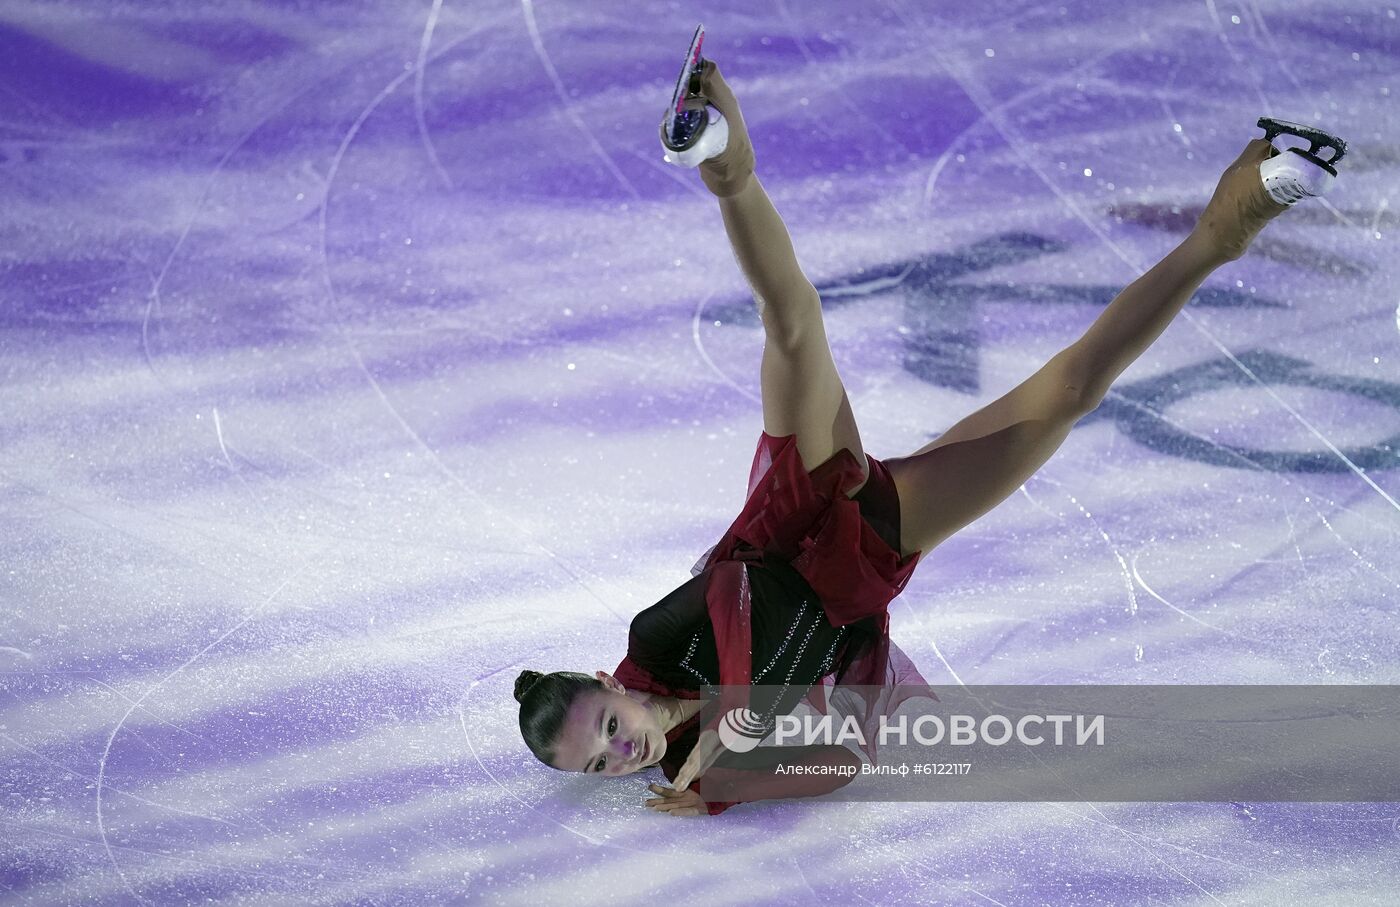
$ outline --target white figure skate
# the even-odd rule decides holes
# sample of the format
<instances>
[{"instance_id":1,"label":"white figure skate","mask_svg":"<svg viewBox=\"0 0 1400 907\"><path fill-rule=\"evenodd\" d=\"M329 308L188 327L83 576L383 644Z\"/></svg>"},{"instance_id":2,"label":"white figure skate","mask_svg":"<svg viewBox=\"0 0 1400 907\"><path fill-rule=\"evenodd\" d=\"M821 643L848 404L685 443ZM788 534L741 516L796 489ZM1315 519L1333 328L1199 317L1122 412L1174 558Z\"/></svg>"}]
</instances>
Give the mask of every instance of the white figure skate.
<instances>
[{"instance_id":1,"label":"white figure skate","mask_svg":"<svg viewBox=\"0 0 1400 907\"><path fill-rule=\"evenodd\" d=\"M704 61L701 52L705 29L701 24L696 30L675 87L672 100L661 125L661 141L665 150L664 161L683 167L697 167L703 162L722 153L727 146L728 124L719 110L705 103L700 95L700 81Z\"/></svg>"},{"instance_id":2,"label":"white figure skate","mask_svg":"<svg viewBox=\"0 0 1400 907\"><path fill-rule=\"evenodd\" d=\"M1265 130L1265 138L1274 148L1270 158L1260 163L1260 173L1265 187L1272 199L1279 204L1291 205L1305 197L1320 197L1329 190L1337 175L1335 166L1346 153L1347 145L1342 139L1316 128L1261 116L1256 125Z\"/></svg>"}]
</instances>

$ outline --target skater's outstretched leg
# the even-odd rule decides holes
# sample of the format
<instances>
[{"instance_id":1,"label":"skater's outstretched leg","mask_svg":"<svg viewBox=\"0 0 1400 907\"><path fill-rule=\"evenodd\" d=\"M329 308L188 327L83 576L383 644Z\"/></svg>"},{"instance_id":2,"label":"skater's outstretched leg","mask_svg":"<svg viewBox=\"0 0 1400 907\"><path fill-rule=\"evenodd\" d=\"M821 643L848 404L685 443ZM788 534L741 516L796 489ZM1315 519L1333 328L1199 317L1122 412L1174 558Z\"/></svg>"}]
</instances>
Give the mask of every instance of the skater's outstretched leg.
<instances>
[{"instance_id":1,"label":"skater's outstretched leg","mask_svg":"<svg viewBox=\"0 0 1400 907\"><path fill-rule=\"evenodd\" d=\"M1225 172L1193 232L1160 262L1122 291L1082 336L1009 393L957 423L938 439L907 457L886 460L901 499L903 553L929 550L1016 491L1060 446L1074 423L1099 405L1112 383L1164 330L1208 275L1225 263L1238 259L1269 220L1288 209L1267 196L1258 167L1271 154L1269 142L1255 139Z\"/></svg>"},{"instance_id":2,"label":"skater's outstretched leg","mask_svg":"<svg viewBox=\"0 0 1400 907\"><path fill-rule=\"evenodd\" d=\"M802 462L809 471L844 448L850 450L863 470L868 468L853 413L831 353L825 332L819 294L800 268L787 230L754 171L754 154L737 100L714 64L707 61L701 82L703 94L727 119L729 131L725 152L699 166L703 181L718 198L727 235L740 266L753 291L766 334L761 369L764 430L773 436L795 435Z\"/></svg>"}]
</instances>

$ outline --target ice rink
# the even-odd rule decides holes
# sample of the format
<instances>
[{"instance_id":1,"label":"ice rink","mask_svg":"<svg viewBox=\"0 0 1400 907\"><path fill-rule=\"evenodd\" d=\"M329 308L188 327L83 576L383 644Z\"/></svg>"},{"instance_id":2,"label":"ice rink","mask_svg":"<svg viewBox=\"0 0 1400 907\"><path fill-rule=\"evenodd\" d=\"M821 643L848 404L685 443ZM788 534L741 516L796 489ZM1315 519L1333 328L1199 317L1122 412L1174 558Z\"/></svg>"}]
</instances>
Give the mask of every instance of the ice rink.
<instances>
[{"instance_id":1,"label":"ice rink","mask_svg":"<svg viewBox=\"0 0 1400 907\"><path fill-rule=\"evenodd\" d=\"M695 23L744 105L763 177L825 302L827 331L870 454L904 455L1011 388L1080 334L1113 296L1181 240L1262 114L1324 126L1351 143L1335 190L1273 222L1245 258L1220 270L1048 464L1003 505L930 553L893 610L893 637L933 684L1400 684L1400 183L1400 22L1396 4L1215 0L1176 3L620 2L104 3L13 0L0 8L0 375L0 690L0 902L31 905L108 904L1394 904L1400 804L761 802L690 820L653 814L640 777L607 782L548 770L521 743L512 686L520 669L614 670L632 617L678 585L738 512L760 427L760 326L712 201L695 175L662 163L656 128Z\"/></svg>"}]
</instances>

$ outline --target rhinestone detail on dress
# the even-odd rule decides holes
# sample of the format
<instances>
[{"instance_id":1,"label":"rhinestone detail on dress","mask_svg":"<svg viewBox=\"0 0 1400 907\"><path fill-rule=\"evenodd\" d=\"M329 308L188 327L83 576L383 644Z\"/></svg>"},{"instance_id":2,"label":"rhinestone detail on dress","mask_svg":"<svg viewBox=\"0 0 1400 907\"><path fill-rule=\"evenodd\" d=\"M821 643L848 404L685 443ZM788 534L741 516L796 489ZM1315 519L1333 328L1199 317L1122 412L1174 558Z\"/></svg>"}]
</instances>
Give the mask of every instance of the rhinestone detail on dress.
<instances>
[{"instance_id":1,"label":"rhinestone detail on dress","mask_svg":"<svg viewBox=\"0 0 1400 907\"><path fill-rule=\"evenodd\" d=\"M821 676L825 677L832 669L836 653L840 645L846 631L847 627L843 626L837 629L837 634L822 661L819 670Z\"/></svg>"},{"instance_id":2,"label":"rhinestone detail on dress","mask_svg":"<svg viewBox=\"0 0 1400 907\"><path fill-rule=\"evenodd\" d=\"M777 663L793 638L798 628L806 615L810 602L803 600L801 607L781 644L772 657L768 665L754 675L752 680L757 681L766 675Z\"/></svg>"},{"instance_id":3,"label":"rhinestone detail on dress","mask_svg":"<svg viewBox=\"0 0 1400 907\"><path fill-rule=\"evenodd\" d=\"M698 679L702 685L709 685L713 683L694 667L689 663L695 654L704 632L703 628L697 631L691 638L686 654L680 663L681 667L688 671Z\"/></svg>"}]
</instances>

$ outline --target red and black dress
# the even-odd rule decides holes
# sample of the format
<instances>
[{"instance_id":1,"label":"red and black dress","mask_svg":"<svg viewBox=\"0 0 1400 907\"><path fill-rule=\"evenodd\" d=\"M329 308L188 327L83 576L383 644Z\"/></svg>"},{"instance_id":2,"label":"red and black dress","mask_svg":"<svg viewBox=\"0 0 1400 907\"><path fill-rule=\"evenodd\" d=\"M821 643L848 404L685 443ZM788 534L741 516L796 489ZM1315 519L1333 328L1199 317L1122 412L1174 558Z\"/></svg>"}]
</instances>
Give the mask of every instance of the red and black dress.
<instances>
[{"instance_id":1,"label":"red and black dress","mask_svg":"<svg viewBox=\"0 0 1400 907\"><path fill-rule=\"evenodd\" d=\"M854 455L845 448L808 473L801 461L794 436L761 435L752 466L745 506L718 544L696 565L693 578L636 617L631 624L628 652L614 674L626 688L685 699L697 699L705 685L744 686L759 684L780 690L778 701L766 703L768 711L782 715L818 685L859 687L866 754L874 761L877 722L911 694L895 688L928 684L889 636L888 603L903 590L920 555L899 556L899 500L886 466L867 454L870 478L853 499L845 494L861 482L862 472ZM667 778L673 780L695 744L700 730L698 715L667 733L668 749L660 764ZM708 812L716 815L734 803L709 801ZM702 778L691 786L703 795Z\"/></svg>"}]
</instances>

